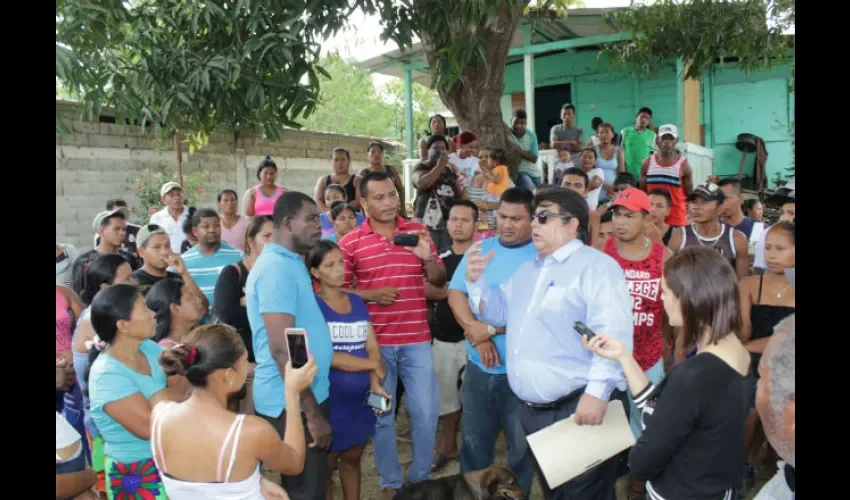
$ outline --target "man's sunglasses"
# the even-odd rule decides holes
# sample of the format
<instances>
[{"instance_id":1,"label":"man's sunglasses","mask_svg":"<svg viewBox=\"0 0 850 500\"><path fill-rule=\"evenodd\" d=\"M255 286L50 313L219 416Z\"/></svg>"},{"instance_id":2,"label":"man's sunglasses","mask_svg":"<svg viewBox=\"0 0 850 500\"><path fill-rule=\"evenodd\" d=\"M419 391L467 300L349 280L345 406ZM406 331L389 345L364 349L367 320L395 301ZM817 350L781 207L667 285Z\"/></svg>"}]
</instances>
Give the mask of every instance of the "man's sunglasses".
<instances>
[{"instance_id":1,"label":"man's sunglasses","mask_svg":"<svg viewBox=\"0 0 850 500\"><path fill-rule=\"evenodd\" d=\"M530 217L533 222L536 217L537 222L542 225L546 224L550 217L559 218L565 221L568 221L573 217L570 215L561 214L549 212L547 209L542 211L534 214Z\"/></svg>"}]
</instances>

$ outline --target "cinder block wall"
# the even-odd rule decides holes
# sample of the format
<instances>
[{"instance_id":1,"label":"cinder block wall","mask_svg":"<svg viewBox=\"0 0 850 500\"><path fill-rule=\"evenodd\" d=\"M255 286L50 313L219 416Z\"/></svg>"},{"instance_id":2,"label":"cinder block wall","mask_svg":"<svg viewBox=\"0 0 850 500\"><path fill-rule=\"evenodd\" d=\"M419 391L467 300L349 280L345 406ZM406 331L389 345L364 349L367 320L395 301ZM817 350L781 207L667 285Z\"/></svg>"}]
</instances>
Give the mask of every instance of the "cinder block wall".
<instances>
[{"instance_id":1,"label":"cinder block wall","mask_svg":"<svg viewBox=\"0 0 850 500\"><path fill-rule=\"evenodd\" d=\"M134 187L139 171L163 161L177 159L169 145L157 145L156 141L136 126L80 121L72 121L73 133L56 135L56 242L74 244L81 251L90 249L92 240L92 219L109 198L121 197L131 204L136 202ZM256 167L266 155L271 155L279 167L278 181L288 189L301 191L311 195L318 176L331 174L330 151L336 147L344 147L352 153L352 171L365 166L365 147L372 138L299 130L286 130L278 142L271 142L256 136L242 136L235 145L232 134L217 133L212 136L207 146L194 154L183 153L184 176L196 171L202 171L209 176L199 206L215 207L215 194L222 188L234 188L241 198L246 189L256 184ZM385 148L388 152L391 146L385 142Z\"/></svg>"}]
</instances>

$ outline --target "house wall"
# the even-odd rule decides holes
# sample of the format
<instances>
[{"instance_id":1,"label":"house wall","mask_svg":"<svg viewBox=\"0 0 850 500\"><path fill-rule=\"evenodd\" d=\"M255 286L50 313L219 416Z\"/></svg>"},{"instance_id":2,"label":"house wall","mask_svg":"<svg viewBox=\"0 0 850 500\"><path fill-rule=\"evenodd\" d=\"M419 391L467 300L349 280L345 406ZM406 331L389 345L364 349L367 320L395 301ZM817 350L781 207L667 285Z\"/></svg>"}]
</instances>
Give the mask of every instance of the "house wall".
<instances>
[{"instance_id":1,"label":"house wall","mask_svg":"<svg viewBox=\"0 0 850 500\"><path fill-rule=\"evenodd\" d=\"M768 152L767 174L771 187L776 173L784 173L793 163L790 127L793 120L794 96L789 90L790 68L786 66L747 75L733 64L715 67L702 78L699 109L700 124L703 129L703 145L714 150L714 175L732 175L737 173L742 154L734 147L737 135L748 131L765 139ZM683 125L678 117L676 64L672 61L648 77L639 78L612 65L604 58L597 60L597 52L566 52L535 58L535 85L541 87L567 83L571 85L572 102L577 108L577 122L589 135L591 118L598 116L611 123L619 130L633 124L637 109L646 106L653 110L653 124L675 123L682 129ZM506 66L504 95L511 95L512 109L523 105L523 100L517 98L523 91L523 64L519 62ZM550 116L552 124L559 123L560 109L538 109L536 116ZM549 130L535 130L540 141L548 141ZM751 172L751 162L746 172Z\"/></svg>"},{"instance_id":2,"label":"house wall","mask_svg":"<svg viewBox=\"0 0 850 500\"><path fill-rule=\"evenodd\" d=\"M131 205L136 204L135 189L139 172L175 158L175 153L168 148L157 147L156 141L136 126L80 121L72 121L73 134L56 134L56 242L73 244L81 251L91 248L93 231L91 225L94 216L105 208L105 202L111 198L123 198ZM317 177L331 173L330 152L334 147L346 147L352 155L351 169L357 170L366 165L365 148L371 138L300 130L285 130L279 142L273 142L252 136L244 136L235 147L229 134L214 133L208 145L193 154L183 153L184 176L200 170L206 178L199 206L216 207L216 194L223 188L235 189L241 198L245 191L256 184L256 167L266 155L271 155L279 167L278 182L288 188L312 195ZM384 143L385 151L391 151L392 145Z\"/></svg>"}]
</instances>

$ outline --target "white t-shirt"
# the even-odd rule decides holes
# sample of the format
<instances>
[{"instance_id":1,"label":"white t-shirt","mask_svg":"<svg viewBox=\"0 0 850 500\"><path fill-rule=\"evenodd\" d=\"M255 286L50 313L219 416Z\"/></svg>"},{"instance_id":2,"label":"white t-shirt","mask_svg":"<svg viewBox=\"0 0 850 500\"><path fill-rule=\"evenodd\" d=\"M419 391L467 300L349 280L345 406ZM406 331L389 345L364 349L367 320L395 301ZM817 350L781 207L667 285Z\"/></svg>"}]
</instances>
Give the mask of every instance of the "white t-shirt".
<instances>
[{"instance_id":1,"label":"white t-shirt","mask_svg":"<svg viewBox=\"0 0 850 500\"><path fill-rule=\"evenodd\" d=\"M160 226L166 231L169 236L171 249L176 253L180 254L182 243L187 239L183 231L182 226L188 216L189 209L185 206L183 211L176 221L169 213L167 208L163 208L151 216L150 220L150 224L155 224Z\"/></svg>"},{"instance_id":2,"label":"white t-shirt","mask_svg":"<svg viewBox=\"0 0 850 500\"><path fill-rule=\"evenodd\" d=\"M598 205L600 193L601 193L602 187L601 186L597 188L589 191L586 198L590 209L596 209ZM600 168L593 168L588 174L589 183L594 177L598 177L604 180L604 171Z\"/></svg>"},{"instance_id":3,"label":"white t-shirt","mask_svg":"<svg viewBox=\"0 0 850 500\"><path fill-rule=\"evenodd\" d=\"M456 153L451 153L449 156L449 162L456 166L459 177L459 179L465 188L469 188L471 184L473 177L480 172L479 159L475 157L460 158Z\"/></svg>"},{"instance_id":4,"label":"white t-shirt","mask_svg":"<svg viewBox=\"0 0 850 500\"><path fill-rule=\"evenodd\" d=\"M58 451L81 441L81 437L78 431L58 412L56 412L56 441L57 461L65 461L60 459L58 455ZM74 458L79 454L79 450L76 455L70 459Z\"/></svg>"}]
</instances>

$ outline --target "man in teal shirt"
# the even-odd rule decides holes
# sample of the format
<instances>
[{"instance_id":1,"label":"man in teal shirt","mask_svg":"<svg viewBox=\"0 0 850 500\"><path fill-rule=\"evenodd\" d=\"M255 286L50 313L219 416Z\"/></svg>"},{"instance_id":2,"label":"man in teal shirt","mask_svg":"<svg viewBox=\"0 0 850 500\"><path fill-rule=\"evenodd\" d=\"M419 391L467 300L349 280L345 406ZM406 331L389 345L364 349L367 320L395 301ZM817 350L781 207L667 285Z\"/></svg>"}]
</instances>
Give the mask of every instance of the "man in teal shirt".
<instances>
[{"instance_id":1,"label":"man in teal shirt","mask_svg":"<svg viewBox=\"0 0 850 500\"><path fill-rule=\"evenodd\" d=\"M537 164L539 149L538 140L536 134L531 130L527 128L528 124L527 113L522 109L517 109L512 120L512 126L508 135L508 145L520 155L521 159L518 170L519 174L517 184L533 192L536 187L542 183L542 173L540 168Z\"/></svg>"},{"instance_id":2,"label":"man in teal shirt","mask_svg":"<svg viewBox=\"0 0 850 500\"><path fill-rule=\"evenodd\" d=\"M622 130L621 134L624 151L626 171L630 173L639 179L641 175L641 169L642 163L651 155L656 139L656 134L650 127L652 116L652 112L650 108L645 107L640 109L636 117L635 126L626 128Z\"/></svg>"},{"instance_id":3,"label":"man in teal shirt","mask_svg":"<svg viewBox=\"0 0 850 500\"><path fill-rule=\"evenodd\" d=\"M329 373L333 352L328 326L315 298L310 277L301 256L317 244L321 237L321 227L317 206L311 197L296 191L287 191L276 201L273 213L273 241L266 244L248 276L245 289L248 319L252 331L256 363L253 398L257 415L270 422L283 439L285 429L286 413L283 374L289 360L288 345L285 332L287 328L302 328L306 330L309 352L319 369L310 388L300 393L307 444L304 472L294 477L282 476L282 485L293 500L324 500L327 475L327 450L331 443L332 434L328 419Z\"/></svg>"},{"instance_id":4,"label":"man in teal shirt","mask_svg":"<svg viewBox=\"0 0 850 500\"><path fill-rule=\"evenodd\" d=\"M525 498L529 498L534 471L524 432L520 420L521 402L509 387L505 363L506 351L504 329L496 329L478 320L469 307L465 280L468 255L464 255L455 272L449 286L448 301L454 315L465 332L468 361L464 372L462 418L461 469L463 473L484 469L493 463L495 442L500 430L504 430L508 451L508 466L518 478L519 485L525 493ZM487 282L495 286L508 280L520 265L536 257L537 252L531 241L531 221L533 196L530 191L518 187L507 189L501 198L498 214L499 236L482 241L482 254L494 252L493 261L484 272Z\"/></svg>"}]
</instances>

